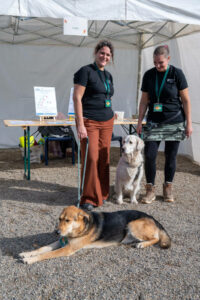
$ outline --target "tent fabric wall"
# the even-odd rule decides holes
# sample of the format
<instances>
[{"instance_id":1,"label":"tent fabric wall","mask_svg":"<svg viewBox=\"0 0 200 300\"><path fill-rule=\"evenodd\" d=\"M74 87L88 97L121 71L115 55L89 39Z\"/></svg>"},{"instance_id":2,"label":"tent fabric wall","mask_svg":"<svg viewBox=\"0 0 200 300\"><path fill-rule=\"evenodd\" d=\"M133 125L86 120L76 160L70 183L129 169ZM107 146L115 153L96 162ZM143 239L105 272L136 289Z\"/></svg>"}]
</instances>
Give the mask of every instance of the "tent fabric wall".
<instances>
[{"instance_id":1,"label":"tent fabric wall","mask_svg":"<svg viewBox=\"0 0 200 300\"><path fill-rule=\"evenodd\" d=\"M0 112L0 125L1 131L0 148L13 147L18 145L18 138L24 134L21 128L8 128L4 126L3 120L8 119L35 119L35 107L33 86L52 86L56 88L57 109L67 115L70 90L73 85L73 74L83 65L93 62L93 48L89 48L45 46L4 45L1 45L0 50L1 63L0 76L0 89L1 93L0 102L1 109ZM113 110L125 110L125 117L129 117L136 111L137 63L137 59L138 51L131 49L115 49L115 60L114 64L110 64L107 69L112 73L114 80L115 93L113 99ZM117 125L114 132L117 134L124 134ZM37 129L32 127L31 132Z\"/></svg>"},{"instance_id":2,"label":"tent fabric wall","mask_svg":"<svg viewBox=\"0 0 200 300\"><path fill-rule=\"evenodd\" d=\"M58 110L67 113L70 89L73 84L73 73L82 65L92 62L93 58L93 48L89 48L46 46L2 45L0 46L1 63L2 67L0 71L0 88L1 92L0 103L1 107L0 114L0 129L1 133L0 148L15 147L18 145L18 139L23 133L22 128L6 128L3 123L3 119L31 119L35 118L35 106L34 101L33 86L55 86L57 100ZM192 138L181 143L179 152L185 154L190 155L195 161L200 162L200 154L199 150L200 140L200 119L199 115L200 107L198 84L200 64L198 57L200 46L200 34L195 34L168 42L171 52L171 63L178 67L182 68L188 80L190 95L192 103L192 115L194 132ZM115 93L113 100L113 110L124 110L127 118L136 112L136 101L138 58L138 51L135 49L116 49L114 65L107 67L114 77ZM152 57L153 47L142 50L142 74L149 68L153 66ZM115 126L114 130L115 134L125 135L119 126ZM32 127L32 132L37 129Z\"/></svg>"},{"instance_id":3,"label":"tent fabric wall","mask_svg":"<svg viewBox=\"0 0 200 300\"><path fill-rule=\"evenodd\" d=\"M169 45L170 51L171 59L170 63L182 69L187 79L189 87L189 92L191 100L192 108L193 133L192 137L182 142L180 146L179 153L188 155L194 159L195 161L200 162L200 111L199 88L199 78L200 62L199 58L200 48L200 33L169 41L166 43ZM153 63L152 54L155 47L151 47L143 50L142 55L142 75L149 68L153 67Z\"/></svg>"}]
</instances>

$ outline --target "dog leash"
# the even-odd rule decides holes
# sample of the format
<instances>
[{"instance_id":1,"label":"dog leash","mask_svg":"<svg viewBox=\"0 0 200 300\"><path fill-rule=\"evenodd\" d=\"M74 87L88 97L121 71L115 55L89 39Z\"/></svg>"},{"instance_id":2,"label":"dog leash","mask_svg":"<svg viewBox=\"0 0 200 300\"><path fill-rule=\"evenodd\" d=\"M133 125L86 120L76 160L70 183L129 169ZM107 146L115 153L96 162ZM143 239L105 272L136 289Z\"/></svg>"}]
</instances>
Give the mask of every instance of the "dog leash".
<instances>
[{"instance_id":1,"label":"dog leash","mask_svg":"<svg viewBox=\"0 0 200 300\"><path fill-rule=\"evenodd\" d=\"M86 167L88 151L89 142L89 138L87 136L86 141L86 149L84 162L83 173L82 179L82 183L81 185L80 172L80 140L78 140L78 199L77 205L78 209L80 206L81 196L83 191L85 176Z\"/></svg>"},{"instance_id":2,"label":"dog leash","mask_svg":"<svg viewBox=\"0 0 200 300\"><path fill-rule=\"evenodd\" d=\"M78 140L78 197L77 206L79 209L80 205L81 196L82 194L84 185L85 175L87 159L88 150L89 140L87 136L86 141L86 150L84 162L83 173L82 183L80 187L80 183L81 181L80 178L80 140ZM59 240L61 249L62 248L65 247L69 242L67 238L68 237L61 237Z\"/></svg>"}]
</instances>

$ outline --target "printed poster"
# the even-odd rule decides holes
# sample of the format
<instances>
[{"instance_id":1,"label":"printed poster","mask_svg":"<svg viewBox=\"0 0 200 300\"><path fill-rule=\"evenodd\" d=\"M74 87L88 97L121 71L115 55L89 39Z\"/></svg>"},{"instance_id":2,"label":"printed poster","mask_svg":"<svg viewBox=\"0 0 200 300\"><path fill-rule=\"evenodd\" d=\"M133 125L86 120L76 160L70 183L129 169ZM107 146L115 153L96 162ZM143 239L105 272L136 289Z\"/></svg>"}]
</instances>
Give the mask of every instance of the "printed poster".
<instances>
[{"instance_id":1,"label":"printed poster","mask_svg":"<svg viewBox=\"0 0 200 300\"><path fill-rule=\"evenodd\" d=\"M74 105L73 98L74 88L72 87L70 92L70 96L68 110L68 116L75 116Z\"/></svg>"},{"instance_id":2,"label":"printed poster","mask_svg":"<svg viewBox=\"0 0 200 300\"><path fill-rule=\"evenodd\" d=\"M36 112L36 116L57 116L57 105L56 100L55 87L34 87L35 103Z\"/></svg>"}]
</instances>

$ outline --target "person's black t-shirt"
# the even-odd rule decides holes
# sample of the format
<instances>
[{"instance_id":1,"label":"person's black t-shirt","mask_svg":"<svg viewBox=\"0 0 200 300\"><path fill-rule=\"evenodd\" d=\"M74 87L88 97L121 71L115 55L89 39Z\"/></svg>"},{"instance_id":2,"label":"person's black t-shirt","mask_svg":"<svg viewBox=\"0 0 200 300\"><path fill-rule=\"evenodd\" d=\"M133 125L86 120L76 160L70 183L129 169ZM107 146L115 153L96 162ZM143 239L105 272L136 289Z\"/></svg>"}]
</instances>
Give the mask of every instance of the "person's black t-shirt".
<instances>
[{"instance_id":1,"label":"person's black t-shirt","mask_svg":"<svg viewBox=\"0 0 200 300\"><path fill-rule=\"evenodd\" d=\"M141 90L148 93L150 103L149 104L149 108L147 118L148 121L152 121L158 123L165 121L170 118L174 116L181 110L181 114L180 114L168 123L171 124L182 122L185 120L185 117L180 98L179 91L184 89L188 87L187 82L182 70L171 65L160 96L160 101L163 105L163 112L153 112L154 103L158 103L155 90L156 76L156 71L158 78L158 90L160 88L165 72L158 72L155 67L147 71L144 75Z\"/></svg>"},{"instance_id":2,"label":"person's black t-shirt","mask_svg":"<svg viewBox=\"0 0 200 300\"><path fill-rule=\"evenodd\" d=\"M110 100L114 93L113 82L112 75L107 71L100 71L102 75L99 75L97 68L93 63L89 65L85 66L78 70L74 75L74 84L78 84L82 86L86 87L85 92L82 99L83 111L83 117L87 118L91 120L102 121L106 121L112 118L114 114L111 107L105 107L105 101L108 97ZM107 95L106 89L104 83L107 77L109 83L110 89L109 95Z\"/></svg>"}]
</instances>

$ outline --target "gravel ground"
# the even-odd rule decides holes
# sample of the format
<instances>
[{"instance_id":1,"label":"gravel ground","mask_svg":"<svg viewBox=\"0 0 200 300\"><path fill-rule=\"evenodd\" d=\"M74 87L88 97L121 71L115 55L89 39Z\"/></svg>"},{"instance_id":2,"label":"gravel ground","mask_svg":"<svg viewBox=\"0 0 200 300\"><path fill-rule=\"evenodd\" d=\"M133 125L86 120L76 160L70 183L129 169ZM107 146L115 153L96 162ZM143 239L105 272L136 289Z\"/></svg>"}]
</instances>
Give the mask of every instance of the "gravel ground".
<instances>
[{"instance_id":1,"label":"gravel ground","mask_svg":"<svg viewBox=\"0 0 200 300\"><path fill-rule=\"evenodd\" d=\"M163 154L159 154L158 161L158 169L156 181L157 191L157 201L150 205L131 205L127 198L122 206L116 204L111 200L97 210L112 211L123 209L137 209L151 214L161 222L171 236L173 241L171 249L163 250L156 246L145 249L137 249L125 246L100 249L82 250L68 258L64 257L29 265L23 264L17 260L17 254L23 251L30 250L52 242L57 238L54 233L55 225L62 208L75 203L77 198L77 165L72 167L70 158L49 160L49 165L31 164L31 181L23 180L23 164L21 155L18 149L9 150L0 150L0 248L1 252L0 267L0 299L7 300L60 300L77 299L150 300L181 299L194 300L200 299L199 265L199 238L198 234L199 220L200 176L200 167L184 157L179 156L177 162L177 171L174 183L175 202L171 204L162 202L163 162ZM117 162L119 158L119 149L112 148L111 157L111 186L114 182ZM144 184L140 193L144 195Z\"/></svg>"}]
</instances>

